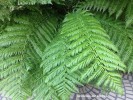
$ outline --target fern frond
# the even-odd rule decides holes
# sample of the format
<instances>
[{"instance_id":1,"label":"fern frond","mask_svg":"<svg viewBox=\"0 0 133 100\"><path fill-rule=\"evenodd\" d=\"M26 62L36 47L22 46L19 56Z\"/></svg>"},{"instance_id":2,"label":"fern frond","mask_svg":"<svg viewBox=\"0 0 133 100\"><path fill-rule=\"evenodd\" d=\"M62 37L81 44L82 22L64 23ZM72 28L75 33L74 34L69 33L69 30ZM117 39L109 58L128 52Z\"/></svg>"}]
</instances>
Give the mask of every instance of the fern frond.
<instances>
[{"instance_id":1,"label":"fern frond","mask_svg":"<svg viewBox=\"0 0 133 100\"><path fill-rule=\"evenodd\" d=\"M92 11L94 10L95 11L107 13L106 11L108 11L108 12L110 16L114 14L116 15L116 19L122 15L122 14L126 14L124 15L125 17L126 27L131 26L129 25L133 24L133 1L131 0L116 0L118 1L112 0L87 0L84 2L82 2L77 5L78 8L84 9L88 9ZM125 11L126 9L126 13Z\"/></svg>"},{"instance_id":2,"label":"fern frond","mask_svg":"<svg viewBox=\"0 0 133 100\"><path fill-rule=\"evenodd\" d=\"M39 80L41 80L39 84L37 84L37 88L34 90L35 94L34 96L34 100L43 100L41 99L45 100L49 100L52 99L57 100L61 100L63 99L59 99L58 95L55 89L56 88L48 84L43 82L45 77L42 75L44 74L40 74L40 77L36 77L37 79L40 78Z\"/></svg>"},{"instance_id":3,"label":"fern frond","mask_svg":"<svg viewBox=\"0 0 133 100\"><path fill-rule=\"evenodd\" d=\"M129 2L126 13L126 27L131 26L129 25L133 24L133 0L130 0L130 4Z\"/></svg>"},{"instance_id":4,"label":"fern frond","mask_svg":"<svg viewBox=\"0 0 133 100\"><path fill-rule=\"evenodd\" d=\"M114 45L113 45L109 39L109 37L104 30L100 25L100 24L97 20L92 17L90 13L87 13L81 12L79 13L73 14L72 17L68 17L66 20L64 27L64 33L62 34L66 35L68 39L67 39L71 44L69 45L69 49L71 49L70 53L73 57L68 65L69 66L74 66L72 67L72 71L74 71L79 70L77 69L83 70L82 77L82 79L87 79L88 81L89 82L95 80L93 79L97 79L96 84L98 86L104 87L104 86L117 91L117 92L121 92L120 90L122 89L120 85L121 81L121 75L117 72L120 71L124 71L125 67L125 66L121 61L119 58L113 51L117 52L117 50ZM74 25L72 24L75 23Z\"/></svg>"},{"instance_id":5,"label":"fern frond","mask_svg":"<svg viewBox=\"0 0 133 100\"><path fill-rule=\"evenodd\" d=\"M66 50L67 45L62 38L62 41L61 39L56 37L56 39L52 42L53 43L49 45L51 46L48 46L44 52L43 61L41 65L42 68L43 66L43 73L45 78L42 84L49 84L50 87L54 87L57 92L58 96L56 96L62 100L68 100L70 96L70 94L76 90L77 90L76 85L77 84L79 84L78 79L79 78L78 75L80 74L75 73L71 73L70 68L66 66L69 62L70 61L65 58L67 57L66 55L67 51ZM53 94L45 94L47 93L43 94L43 96L44 100L46 96L49 95L54 99ZM48 100L50 99L45 99Z\"/></svg>"},{"instance_id":6,"label":"fern frond","mask_svg":"<svg viewBox=\"0 0 133 100\"><path fill-rule=\"evenodd\" d=\"M22 16L22 15L14 18L15 23L11 23L11 25L6 27L0 36L0 44L1 42L0 49L0 90L8 96L10 96L14 100L24 100L30 96L31 94L32 96L32 91L35 87L33 83L29 83L28 78L30 81L31 75L31 74L35 73L35 71L41 69L38 67L41 61L41 56L42 52L46 47L48 43L52 40L55 35L54 32L56 31L57 23L58 20L53 15L49 15L49 12L43 12L46 14L43 16L37 13L28 15L24 16L26 17ZM33 17L28 17L31 16Z\"/></svg>"},{"instance_id":7,"label":"fern frond","mask_svg":"<svg viewBox=\"0 0 133 100\"><path fill-rule=\"evenodd\" d=\"M52 14L50 10L49 11L45 11L42 16L36 16L37 14L35 13L31 15L32 17L31 21L33 24L33 28L34 28L32 32L34 33L28 38L28 39L31 44L31 50L29 50L29 60L30 64L34 64L34 69L33 67L30 71L30 74L25 83L26 86L29 87L34 91L33 96L33 98L35 94L35 100L38 100L43 99L43 92L46 93L52 93L54 97L55 100L56 100L56 96L55 97L53 93L54 91L53 87L50 87L46 84L42 84L43 78L43 70L39 66L41 62L42 53L44 50L56 35L56 33L55 35L58 25L58 18L54 15ZM50 95L46 95L45 98L51 98ZM56 92L55 91L55 96L56 94ZM44 90L41 89L44 88ZM29 83L30 80L30 85Z\"/></svg>"},{"instance_id":8,"label":"fern frond","mask_svg":"<svg viewBox=\"0 0 133 100\"><path fill-rule=\"evenodd\" d=\"M14 24L5 28L5 30L0 36L0 44L1 42L0 49L0 83L0 88L2 92L2 93L6 92L6 95L9 96L11 95L11 99L12 98L15 100L20 99L18 100L23 100L24 97L27 96L27 95L24 96L23 94L25 94L22 90L21 85L25 78L28 74L26 70L24 62L25 58L24 56L26 53L26 49L25 51L27 39L26 36L30 34L28 27L26 27L30 24L24 23L22 24ZM20 34L18 33L19 31L20 33Z\"/></svg>"},{"instance_id":9,"label":"fern frond","mask_svg":"<svg viewBox=\"0 0 133 100\"><path fill-rule=\"evenodd\" d=\"M57 92L62 100L64 100L68 99L71 92L75 92L72 90L76 90L75 84L80 84L80 82L84 82L84 78L88 82L96 80L95 83L97 86L106 87L110 89L114 90L120 93L122 89L121 76L118 71L124 71L125 67L125 66L114 52L118 51L117 50L115 46L113 45L109 39L109 37L106 33L104 29L101 27L99 22L93 17L91 13L87 13L86 11L76 11L78 12L71 13L66 16L63 22L63 25L61 29L60 34L46 49L44 52L44 56L42 57L43 61L41 65L42 68L43 66L43 73L46 78L43 80L46 80L43 82L49 84L57 89ZM79 75L81 75L81 77L79 80Z\"/></svg>"},{"instance_id":10,"label":"fern frond","mask_svg":"<svg viewBox=\"0 0 133 100\"><path fill-rule=\"evenodd\" d=\"M122 21L117 21L110 18L107 18L105 15L104 17L100 17L99 19L101 22L101 23L109 35L112 41L116 46L118 49L118 54L122 60L127 66L126 70L129 74L129 72L133 72L133 37L132 32L133 34L132 28L125 28L124 23L120 22Z\"/></svg>"},{"instance_id":11,"label":"fern frond","mask_svg":"<svg viewBox=\"0 0 133 100\"><path fill-rule=\"evenodd\" d=\"M117 18L124 12L124 10L127 6L130 1L131 0L116 0L118 1L114 0L85 0L85 2L81 2L78 7L82 8L83 9L87 9L103 12L108 11L108 12L110 16L114 14L116 15L116 19Z\"/></svg>"},{"instance_id":12,"label":"fern frond","mask_svg":"<svg viewBox=\"0 0 133 100\"><path fill-rule=\"evenodd\" d=\"M35 16L36 14L31 15L34 16L31 20L31 23L33 20L33 26L34 24L33 28L34 27L33 31L34 35L33 34L30 38L29 36L29 40L38 54L39 54L40 58L42 55L42 53L47 45L49 44L56 35L55 33L58 25L57 26L58 20L49 10L49 12L45 11L46 12L42 15L44 16Z\"/></svg>"}]
</instances>

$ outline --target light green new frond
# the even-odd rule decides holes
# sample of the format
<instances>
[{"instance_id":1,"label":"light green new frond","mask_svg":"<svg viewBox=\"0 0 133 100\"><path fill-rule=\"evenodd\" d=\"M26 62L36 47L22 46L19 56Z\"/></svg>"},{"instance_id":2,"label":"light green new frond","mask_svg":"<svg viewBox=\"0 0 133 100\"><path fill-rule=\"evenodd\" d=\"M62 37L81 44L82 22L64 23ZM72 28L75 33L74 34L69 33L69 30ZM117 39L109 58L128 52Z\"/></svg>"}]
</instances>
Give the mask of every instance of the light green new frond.
<instances>
[{"instance_id":1,"label":"light green new frond","mask_svg":"<svg viewBox=\"0 0 133 100\"><path fill-rule=\"evenodd\" d=\"M113 21L113 19L105 17L101 17L98 19L102 22L101 23L109 35L112 41L116 46L118 49L118 54L122 60L127 66L126 70L128 71L126 72L133 72L133 33L132 28L129 28L125 29L124 24L120 21Z\"/></svg>"}]
</instances>

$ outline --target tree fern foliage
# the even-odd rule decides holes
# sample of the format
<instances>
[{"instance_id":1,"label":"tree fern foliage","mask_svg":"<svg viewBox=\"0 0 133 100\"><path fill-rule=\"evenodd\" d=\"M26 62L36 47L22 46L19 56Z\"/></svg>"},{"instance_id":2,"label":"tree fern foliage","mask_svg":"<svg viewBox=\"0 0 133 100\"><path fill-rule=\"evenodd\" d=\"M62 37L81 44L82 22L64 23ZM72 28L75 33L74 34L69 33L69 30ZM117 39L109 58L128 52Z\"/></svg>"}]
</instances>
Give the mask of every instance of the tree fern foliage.
<instances>
[{"instance_id":1,"label":"tree fern foliage","mask_svg":"<svg viewBox=\"0 0 133 100\"><path fill-rule=\"evenodd\" d=\"M26 71L25 65L23 61L25 60L24 57L25 53L26 53L25 49L26 47L26 43L27 41L26 36L29 35L28 28L27 29L28 23L21 23L21 22L17 24L14 24L11 26L6 27L4 32L1 34L0 38L1 43L0 54L1 64L1 68L0 72L1 80L0 85L1 83L1 89L4 91L8 91L7 94L12 94L13 98L15 99L19 98L21 100L22 96L23 98L23 93L21 87L21 82L23 82L24 77L26 77L28 73ZM13 81L16 80L16 82Z\"/></svg>"},{"instance_id":2,"label":"tree fern foliage","mask_svg":"<svg viewBox=\"0 0 133 100\"><path fill-rule=\"evenodd\" d=\"M83 9L86 9L98 11L103 13L106 12L107 14L107 11L110 17L111 15L115 14L116 19L122 15L122 13L126 13L126 17L125 15L126 18L125 19L127 28L131 23L132 25L133 20L132 22L133 11L132 4L133 6L132 2L133 2L132 0L116 0L118 1L114 0L85 0L85 2L81 2L78 6Z\"/></svg>"},{"instance_id":3,"label":"tree fern foliage","mask_svg":"<svg viewBox=\"0 0 133 100\"><path fill-rule=\"evenodd\" d=\"M101 27L99 22L93 18L91 13L81 12L80 11L70 14L67 15L63 22L62 28L60 33L61 35L58 39L57 44L55 41L52 46L48 47L47 48L44 52L43 61L41 65L41 68L42 66L44 70L43 72L46 77L45 82L50 84L51 83L55 88L58 83L59 93L59 95L64 93L64 98L68 92L74 90L74 84L79 83L76 81L81 80L86 78L87 82L93 81L97 79L96 85L99 86L108 88L108 86L113 89L120 92L121 90L121 75L116 72L119 71L124 71L125 66L124 65L119 58L113 51L117 51L116 49L109 40L109 36L106 33ZM79 74L75 74L80 72L81 69L82 71L80 78L78 80ZM61 36L61 41L60 39ZM69 84L69 89L68 87ZM70 91L65 91L68 90Z\"/></svg>"},{"instance_id":4,"label":"tree fern foliage","mask_svg":"<svg viewBox=\"0 0 133 100\"><path fill-rule=\"evenodd\" d=\"M122 94L123 93L122 82L122 73L133 73L133 32L132 28L133 20L133 14L132 10L133 0L65 0L0 0L0 94L10 97L13 100L26 100L30 98L34 100L69 100L71 94L78 91L77 85L89 84L108 92L113 91L117 93Z\"/></svg>"},{"instance_id":5,"label":"tree fern foliage","mask_svg":"<svg viewBox=\"0 0 133 100\"><path fill-rule=\"evenodd\" d=\"M11 25L6 27L0 37L1 45L0 52L1 66L1 70L0 74L1 78L2 81L0 82L1 86L0 86L3 91L10 96L15 100L22 99L22 100L26 97L25 96L29 97L30 96L25 93L22 93L26 91L22 89L24 89L22 83L28 78L27 75L30 75L30 72L27 72L27 70L32 69L29 71L36 70L37 70L36 66L37 67L41 59L40 57L42 53L42 51L55 35L54 34L55 29L56 31L57 23L56 25L57 19L52 16L51 15L49 16L47 11L44 16L45 18L39 20L35 22L32 20L35 20L35 18L30 19L29 16L21 16L14 18L14 23ZM31 14L31 16L41 17L41 15L37 14ZM45 28L47 27L52 27L49 29ZM45 23L42 23L42 21L45 21ZM50 19L49 21L48 18L50 18ZM52 17L51 19L50 17L50 16Z\"/></svg>"},{"instance_id":6,"label":"tree fern foliage","mask_svg":"<svg viewBox=\"0 0 133 100\"><path fill-rule=\"evenodd\" d=\"M132 65L133 67L133 60L132 56L133 48L132 49L133 43L133 31L131 27L130 28L126 28L125 30L124 25L122 22L118 21L114 21L110 18L107 18L105 15L104 17L100 17L99 19L101 23L107 32L109 34L110 38L114 44L115 44L118 49L119 53L118 51L118 54L121 58L123 62L127 65L127 72L131 72L133 71L132 67L133 69Z\"/></svg>"}]
</instances>

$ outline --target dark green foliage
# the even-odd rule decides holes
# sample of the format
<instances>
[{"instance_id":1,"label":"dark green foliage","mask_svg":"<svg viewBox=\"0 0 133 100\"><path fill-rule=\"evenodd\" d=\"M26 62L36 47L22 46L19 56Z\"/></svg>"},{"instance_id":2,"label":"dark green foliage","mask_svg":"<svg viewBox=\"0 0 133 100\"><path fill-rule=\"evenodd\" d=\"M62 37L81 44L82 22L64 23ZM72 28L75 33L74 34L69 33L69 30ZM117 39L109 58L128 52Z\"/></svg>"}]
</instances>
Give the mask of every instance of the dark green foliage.
<instances>
[{"instance_id":1,"label":"dark green foliage","mask_svg":"<svg viewBox=\"0 0 133 100\"><path fill-rule=\"evenodd\" d=\"M132 18L133 14L133 1L131 0L116 0L118 1L114 0L85 0L85 2L81 2L77 7L84 9L87 9L96 11L104 13L108 13L109 15L110 16L114 14L115 14L116 19L118 19L118 17L119 17L124 13L126 13L125 17L126 17L126 27L127 27L133 23L133 16ZM126 9L126 12L125 11Z\"/></svg>"},{"instance_id":2,"label":"dark green foliage","mask_svg":"<svg viewBox=\"0 0 133 100\"><path fill-rule=\"evenodd\" d=\"M130 0L130 4L129 2L128 5L126 12L126 27L131 26L129 25L133 24L133 0Z\"/></svg>"},{"instance_id":3,"label":"dark green foliage","mask_svg":"<svg viewBox=\"0 0 133 100\"><path fill-rule=\"evenodd\" d=\"M123 92L121 76L124 73L129 73L133 72L133 32L132 28L133 20L133 14L132 10L133 0L65 0L0 0L0 90L3 95L10 96L14 100L26 100L31 97L35 100L69 100L70 95L74 92L78 92L77 85L90 84L108 92L113 91L122 94Z\"/></svg>"}]
</instances>

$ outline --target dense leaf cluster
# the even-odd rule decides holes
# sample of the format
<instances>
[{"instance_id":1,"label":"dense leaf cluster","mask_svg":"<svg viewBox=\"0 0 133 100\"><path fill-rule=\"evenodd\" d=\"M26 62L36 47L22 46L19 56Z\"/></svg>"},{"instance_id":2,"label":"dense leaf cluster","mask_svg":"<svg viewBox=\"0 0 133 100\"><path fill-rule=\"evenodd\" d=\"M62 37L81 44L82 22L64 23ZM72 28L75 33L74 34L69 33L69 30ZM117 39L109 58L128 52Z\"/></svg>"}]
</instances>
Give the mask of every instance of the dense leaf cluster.
<instances>
[{"instance_id":1,"label":"dense leaf cluster","mask_svg":"<svg viewBox=\"0 0 133 100\"><path fill-rule=\"evenodd\" d=\"M122 82L122 73L128 73L133 72L133 32L132 28L133 20L133 0L65 0L0 0L0 91L2 94L12 98L12 100L26 100L31 97L35 100L69 100L70 96L73 92L78 92L77 86L80 85L89 84L108 92L113 91L121 94L123 93Z\"/></svg>"}]
</instances>

